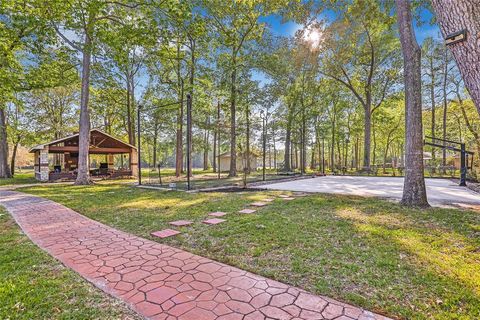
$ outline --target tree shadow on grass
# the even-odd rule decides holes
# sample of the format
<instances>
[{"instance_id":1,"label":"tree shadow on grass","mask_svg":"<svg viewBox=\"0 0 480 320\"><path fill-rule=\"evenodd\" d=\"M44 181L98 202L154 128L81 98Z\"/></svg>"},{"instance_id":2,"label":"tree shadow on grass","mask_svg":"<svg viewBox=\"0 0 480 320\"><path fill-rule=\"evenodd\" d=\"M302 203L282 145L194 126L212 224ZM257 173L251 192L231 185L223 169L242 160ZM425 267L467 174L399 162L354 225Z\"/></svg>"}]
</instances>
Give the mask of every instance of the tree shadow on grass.
<instances>
[{"instance_id":1,"label":"tree shadow on grass","mask_svg":"<svg viewBox=\"0 0 480 320\"><path fill-rule=\"evenodd\" d=\"M279 199L251 215L243 215L235 213L253 201L280 193L274 191L242 194L162 192L109 184L90 187L30 188L29 191L61 203L89 217L117 228L148 238L150 232L169 227L168 221L187 219L196 222L191 226L179 229L183 232L180 236L158 241L177 247L312 291L396 317L421 319L426 318L450 319L455 318L476 319L480 313L479 272L479 250L480 214L476 212L434 208L426 210L408 209L387 201L371 198L325 195L313 195L288 202ZM213 227L200 223L212 211L226 211L226 222Z\"/></svg>"}]
</instances>

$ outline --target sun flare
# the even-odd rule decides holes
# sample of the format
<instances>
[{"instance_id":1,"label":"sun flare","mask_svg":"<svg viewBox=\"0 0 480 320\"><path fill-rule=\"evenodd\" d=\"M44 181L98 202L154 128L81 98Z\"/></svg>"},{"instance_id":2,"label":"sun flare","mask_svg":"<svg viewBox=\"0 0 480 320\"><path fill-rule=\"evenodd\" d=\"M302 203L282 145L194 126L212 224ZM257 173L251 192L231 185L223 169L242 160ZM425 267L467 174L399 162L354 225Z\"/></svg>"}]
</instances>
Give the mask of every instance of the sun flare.
<instances>
[{"instance_id":1,"label":"sun flare","mask_svg":"<svg viewBox=\"0 0 480 320\"><path fill-rule=\"evenodd\" d=\"M320 45L322 37L322 33L321 30L314 28L309 28L305 30L303 37L306 42L312 47L314 48L318 48Z\"/></svg>"}]
</instances>

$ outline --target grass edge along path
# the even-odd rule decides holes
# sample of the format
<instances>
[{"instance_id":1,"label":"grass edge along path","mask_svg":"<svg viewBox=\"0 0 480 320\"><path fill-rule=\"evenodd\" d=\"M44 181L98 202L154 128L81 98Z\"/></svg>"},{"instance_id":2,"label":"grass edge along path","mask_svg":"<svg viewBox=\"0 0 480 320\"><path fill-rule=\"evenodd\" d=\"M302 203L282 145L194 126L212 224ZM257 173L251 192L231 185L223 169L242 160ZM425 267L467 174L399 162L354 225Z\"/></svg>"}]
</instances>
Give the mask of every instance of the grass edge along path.
<instances>
[{"instance_id":1,"label":"grass edge along path","mask_svg":"<svg viewBox=\"0 0 480 320\"><path fill-rule=\"evenodd\" d=\"M96 288L73 271L65 267L61 263L39 248L25 235L4 208L0 205L0 319L10 320L17 319L111 319L138 320L143 319L131 310L121 301L113 298Z\"/></svg>"},{"instance_id":2,"label":"grass edge along path","mask_svg":"<svg viewBox=\"0 0 480 320\"><path fill-rule=\"evenodd\" d=\"M149 239L151 232L169 227L169 221L180 220L202 221L209 212L226 211L228 221L217 226L208 226L198 223L181 228L182 234L173 238L156 241L179 248L326 296L394 317L413 319L479 319L480 312L480 214L474 211L434 208L426 210L407 209L391 202L370 198L324 195L318 194L289 201L277 200L254 214L241 215L236 212L247 207L251 202L278 195L278 192L208 193L195 194L153 191L112 184L98 184L92 187L33 187L23 190L61 203L91 218L124 231Z\"/></svg>"}]
</instances>

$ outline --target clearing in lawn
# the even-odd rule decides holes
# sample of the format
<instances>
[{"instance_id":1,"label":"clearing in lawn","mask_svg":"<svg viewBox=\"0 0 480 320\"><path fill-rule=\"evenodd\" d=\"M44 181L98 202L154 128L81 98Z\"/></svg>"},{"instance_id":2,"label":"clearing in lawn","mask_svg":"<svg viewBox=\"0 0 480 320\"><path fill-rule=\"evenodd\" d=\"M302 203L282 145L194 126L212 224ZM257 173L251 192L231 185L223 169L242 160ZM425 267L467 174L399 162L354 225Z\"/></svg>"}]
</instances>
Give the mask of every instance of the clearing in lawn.
<instances>
[{"instance_id":1,"label":"clearing in lawn","mask_svg":"<svg viewBox=\"0 0 480 320\"><path fill-rule=\"evenodd\" d=\"M78 275L67 268L44 252L31 242L21 231L7 212L0 206L0 319L139 319L141 318L116 299L111 298L85 281Z\"/></svg>"},{"instance_id":2,"label":"clearing in lawn","mask_svg":"<svg viewBox=\"0 0 480 320\"><path fill-rule=\"evenodd\" d=\"M278 192L207 193L159 192L109 183L90 187L68 186L45 186L31 187L22 191L45 197L63 204L91 218L124 231L151 239L150 232L173 227L168 223L177 220L193 221L192 225L178 228L183 234L158 241L306 289L311 292L324 295L394 317L422 319L431 318L449 319L454 318L476 319L480 314L480 213L472 211L434 208L426 210L407 209L396 204L373 198L327 195L315 195L299 197L292 201L276 200L252 214L237 214L239 210L246 208L253 202L275 197ZM212 227L202 223L210 213L216 211L226 212L226 222Z\"/></svg>"}]
</instances>

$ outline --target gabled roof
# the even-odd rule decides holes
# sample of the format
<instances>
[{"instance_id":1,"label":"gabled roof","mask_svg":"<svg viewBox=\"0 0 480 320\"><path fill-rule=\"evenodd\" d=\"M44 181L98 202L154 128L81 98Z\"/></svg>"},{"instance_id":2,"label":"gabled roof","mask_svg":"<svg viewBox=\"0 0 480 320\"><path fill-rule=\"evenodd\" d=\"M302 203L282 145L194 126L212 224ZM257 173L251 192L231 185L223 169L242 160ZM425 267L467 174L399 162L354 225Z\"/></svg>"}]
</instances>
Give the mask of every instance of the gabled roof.
<instances>
[{"instance_id":1,"label":"gabled roof","mask_svg":"<svg viewBox=\"0 0 480 320\"><path fill-rule=\"evenodd\" d=\"M79 133L77 133L66 137L51 141L47 143L37 145L33 147L28 151L30 152L34 152L40 150L41 150L46 146L48 146L63 142L77 137L79 136ZM135 149L137 149L136 147L119 139L112 136L98 129L91 129L89 134L92 134L92 132L96 132L106 136L128 147Z\"/></svg>"}]
</instances>

